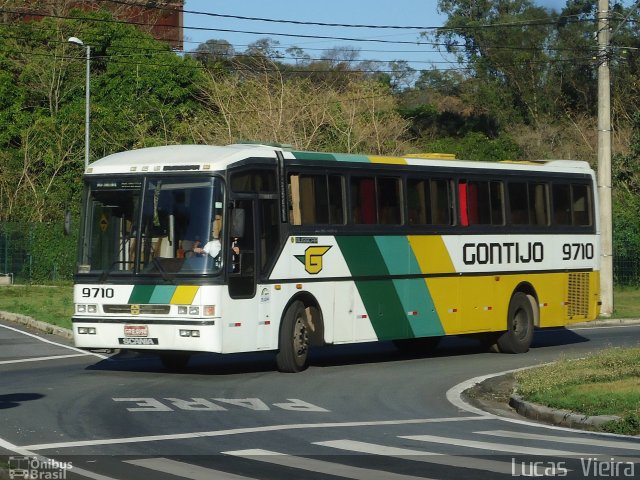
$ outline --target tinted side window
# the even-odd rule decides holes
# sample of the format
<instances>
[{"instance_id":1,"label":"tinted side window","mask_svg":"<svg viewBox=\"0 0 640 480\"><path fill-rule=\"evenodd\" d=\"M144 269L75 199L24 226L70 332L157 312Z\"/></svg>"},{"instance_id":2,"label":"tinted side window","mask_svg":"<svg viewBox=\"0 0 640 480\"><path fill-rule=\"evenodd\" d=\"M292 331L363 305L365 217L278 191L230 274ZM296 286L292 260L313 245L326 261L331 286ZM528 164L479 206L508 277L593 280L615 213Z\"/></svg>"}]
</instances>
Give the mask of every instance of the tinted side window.
<instances>
[{"instance_id":1,"label":"tinted side window","mask_svg":"<svg viewBox=\"0 0 640 480\"><path fill-rule=\"evenodd\" d=\"M446 179L437 179L409 178L407 181L407 210L408 214L407 223L410 225L450 225L452 217L452 203L450 195L450 181Z\"/></svg>"},{"instance_id":2,"label":"tinted side window","mask_svg":"<svg viewBox=\"0 0 640 480\"><path fill-rule=\"evenodd\" d=\"M504 206L502 182L474 181L469 181L467 184L467 212L469 225L500 225L504 224Z\"/></svg>"},{"instance_id":3,"label":"tinted side window","mask_svg":"<svg viewBox=\"0 0 640 480\"><path fill-rule=\"evenodd\" d=\"M311 174L294 175L289 176L290 195L291 222L295 225L334 224L344 224L344 184L343 177L339 175Z\"/></svg>"},{"instance_id":4,"label":"tinted side window","mask_svg":"<svg viewBox=\"0 0 640 480\"><path fill-rule=\"evenodd\" d=\"M553 223L557 225L571 225L572 221L571 216L571 200L570 185L566 184L556 184L558 183L552 185L552 193Z\"/></svg>"},{"instance_id":5,"label":"tinted side window","mask_svg":"<svg viewBox=\"0 0 640 480\"><path fill-rule=\"evenodd\" d=\"M587 185L580 185L574 184L572 187L572 224L578 226L588 226L592 225L591 191L591 188Z\"/></svg>"},{"instance_id":6,"label":"tinted side window","mask_svg":"<svg viewBox=\"0 0 640 480\"><path fill-rule=\"evenodd\" d=\"M276 176L275 171L262 169L260 170L245 171L236 173L231 176L231 188L233 192L240 193L276 193Z\"/></svg>"},{"instance_id":7,"label":"tinted side window","mask_svg":"<svg viewBox=\"0 0 640 480\"><path fill-rule=\"evenodd\" d=\"M351 177L350 184L351 208L352 220L354 224L373 224L377 223L377 213L376 208L377 204L375 190L375 177Z\"/></svg>"}]
</instances>

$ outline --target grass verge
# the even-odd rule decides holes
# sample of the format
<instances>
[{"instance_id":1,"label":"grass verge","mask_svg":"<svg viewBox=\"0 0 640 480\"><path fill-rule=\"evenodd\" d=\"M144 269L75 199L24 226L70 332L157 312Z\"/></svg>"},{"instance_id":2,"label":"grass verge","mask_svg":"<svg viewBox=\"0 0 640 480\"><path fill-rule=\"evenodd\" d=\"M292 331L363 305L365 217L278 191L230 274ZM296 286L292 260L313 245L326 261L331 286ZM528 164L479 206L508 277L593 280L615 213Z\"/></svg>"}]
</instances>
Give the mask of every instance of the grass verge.
<instances>
[{"instance_id":1,"label":"grass verge","mask_svg":"<svg viewBox=\"0 0 640 480\"><path fill-rule=\"evenodd\" d=\"M73 289L72 285L58 286L48 286L17 285L0 287L0 310L29 316L35 319L66 328L71 329L71 319L73 312L73 302L72 295Z\"/></svg>"},{"instance_id":2,"label":"grass verge","mask_svg":"<svg viewBox=\"0 0 640 480\"><path fill-rule=\"evenodd\" d=\"M612 348L578 360L562 359L553 364L516 373L517 393L527 400L554 408L563 409L590 416L599 415L617 415L621 420L608 423L600 428L604 431L632 435L640 435L640 347L635 348Z\"/></svg>"}]
</instances>

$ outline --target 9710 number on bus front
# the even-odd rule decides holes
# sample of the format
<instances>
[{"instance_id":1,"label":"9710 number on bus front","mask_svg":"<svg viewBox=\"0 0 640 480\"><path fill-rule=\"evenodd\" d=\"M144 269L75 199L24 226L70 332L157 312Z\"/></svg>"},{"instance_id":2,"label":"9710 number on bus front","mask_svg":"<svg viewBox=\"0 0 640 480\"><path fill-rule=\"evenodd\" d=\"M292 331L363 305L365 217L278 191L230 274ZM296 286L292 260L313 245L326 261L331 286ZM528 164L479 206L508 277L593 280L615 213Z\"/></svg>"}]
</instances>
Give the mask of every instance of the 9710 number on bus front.
<instances>
[{"instance_id":1,"label":"9710 number on bus front","mask_svg":"<svg viewBox=\"0 0 640 480\"><path fill-rule=\"evenodd\" d=\"M562 259L565 260L589 260L594 258L594 245L591 243L565 243L562 247L563 256Z\"/></svg>"},{"instance_id":2,"label":"9710 number on bus front","mask_svg":"<svg viewBox=\"0 0 640 480\"><path fill-rule=\"evenodd\" d=\"M83 298L99 298L97 297L106 298L114 298L114 289L109 287L106 288L102 287L83 287L81 293Z\"/></svg>"}]
</instances>

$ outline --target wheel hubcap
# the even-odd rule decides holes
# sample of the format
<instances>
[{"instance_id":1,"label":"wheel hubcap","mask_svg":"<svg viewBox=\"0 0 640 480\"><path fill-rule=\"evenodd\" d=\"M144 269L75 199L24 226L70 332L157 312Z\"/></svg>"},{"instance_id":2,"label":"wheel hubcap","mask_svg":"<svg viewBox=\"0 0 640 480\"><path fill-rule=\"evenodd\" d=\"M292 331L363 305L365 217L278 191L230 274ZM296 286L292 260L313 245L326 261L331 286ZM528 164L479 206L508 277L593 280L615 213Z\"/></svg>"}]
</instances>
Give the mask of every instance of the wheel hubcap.
<instances>
[{"instance_id":1,"label":"wheel hubcap","mask_svg":"<svg viewBox=\"0 0 640 480\"><path fill-rule=\"evenodd\" d=\"M308 349L309 338L308 335L308 331L302 319L298 318L295 325L294 331L293 342L294 350L297 356L304 356Z\"/></svg>"}]
</instances>

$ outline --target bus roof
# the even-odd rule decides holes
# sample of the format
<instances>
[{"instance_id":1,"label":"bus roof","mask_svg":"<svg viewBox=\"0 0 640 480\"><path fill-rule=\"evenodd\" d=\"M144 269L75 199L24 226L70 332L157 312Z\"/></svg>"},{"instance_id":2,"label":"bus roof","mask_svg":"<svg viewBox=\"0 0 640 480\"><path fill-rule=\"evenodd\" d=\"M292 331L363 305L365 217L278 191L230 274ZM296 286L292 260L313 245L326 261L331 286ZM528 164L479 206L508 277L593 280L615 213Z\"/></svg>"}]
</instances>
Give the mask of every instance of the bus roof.
<instances>
[{"instance_id":1,"label":"bus roof","mask_svg":"<svg viewBox=\"0 0 640 480\"><path fill-rule=\"evenodd\" d=\"M173 145L143 148L112 154L91 163L85 173L92 175L137 173L148 172L152 173L186 171L221 171L236 162L250 158L276 158L276 151L282 152L285 159L296 161L320 161L425 166L452 168L536 171L589 173L592 169L587 162L570 160L488 162L457 160L450 154L410 154L403 157L301 151L294 151L277 146L260 144L233 144L225 146L197 145Z\"/></svg>"}]
</instances>

